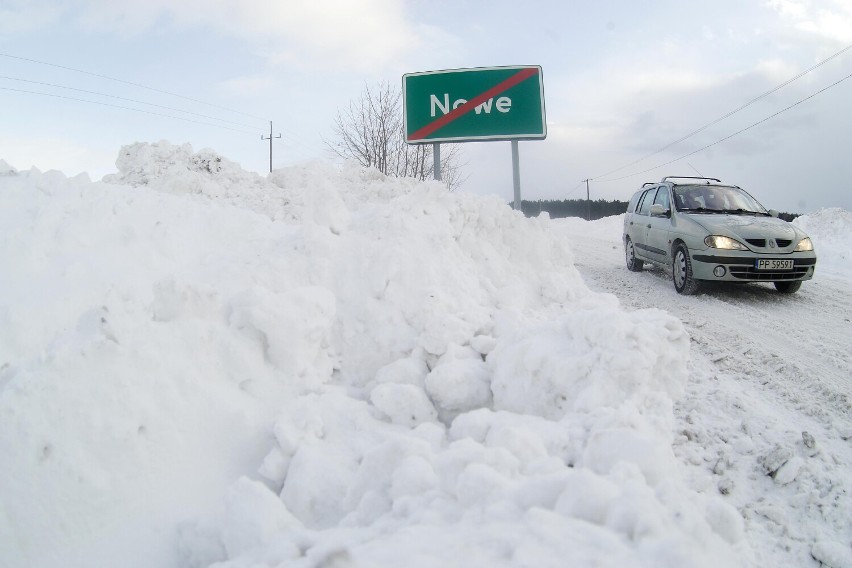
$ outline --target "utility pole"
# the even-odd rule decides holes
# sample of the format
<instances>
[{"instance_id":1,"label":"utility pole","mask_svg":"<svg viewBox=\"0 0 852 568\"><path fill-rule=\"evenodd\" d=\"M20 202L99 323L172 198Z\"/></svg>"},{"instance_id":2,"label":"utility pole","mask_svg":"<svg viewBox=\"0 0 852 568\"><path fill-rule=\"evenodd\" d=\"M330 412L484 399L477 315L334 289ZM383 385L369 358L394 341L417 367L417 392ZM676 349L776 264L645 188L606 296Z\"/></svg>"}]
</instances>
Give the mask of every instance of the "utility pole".
<instances>
[{"instance_id":1,"label":"utility pole","mask_svg":"<svg viewBox=\"0 0 852 568\"><path fill-rule=\"evenodd\" d=\"M587 192L587 221L590 221L590 199L589 184L590 178L589 180L588 178L584 180L586 184Z\"/></svg>"},{"instance_id":2,"label":"utility pole","mask_svg":"<svg viewBox=\"0 0 852 568\"><path fill-rule=\"evenodd\" d=\"M270 174L272 171L272 142L273 138L280 138L282 137L280 133L277 136L273 137L272 121L270 121L270 132L268 138L261 134L261 140L269 139L269 168Z\"/></svg>"}]
</instances>

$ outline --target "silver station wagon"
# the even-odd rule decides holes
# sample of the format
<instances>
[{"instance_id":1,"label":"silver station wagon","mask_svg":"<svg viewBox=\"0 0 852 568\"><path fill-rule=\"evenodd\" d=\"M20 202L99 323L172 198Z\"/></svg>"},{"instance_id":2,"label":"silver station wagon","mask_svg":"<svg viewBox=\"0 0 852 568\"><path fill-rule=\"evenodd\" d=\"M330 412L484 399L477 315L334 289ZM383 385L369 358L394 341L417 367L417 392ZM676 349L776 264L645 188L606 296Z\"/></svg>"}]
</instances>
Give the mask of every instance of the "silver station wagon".
<instances>
[{"instance_id":1,"label":"silver station wagon","mask_svg":"<svg viewBox=\"0 0 852 568\"><path fill-rule=\"evenodd\" d=\"M779 293L795 293L803 281L813 278L816 257L811 240L802 230L778 217L778 211L767 210L747 192L736 186L722 184L718 179L674 176L666 176L658 183L646 183L632 197L625 215L623 235L627 268L634 272L642 271L645 261L671 269L675 289L682 294L695 294L704 281L731 282L772 282Z\"/></svg>"}]
</instances>

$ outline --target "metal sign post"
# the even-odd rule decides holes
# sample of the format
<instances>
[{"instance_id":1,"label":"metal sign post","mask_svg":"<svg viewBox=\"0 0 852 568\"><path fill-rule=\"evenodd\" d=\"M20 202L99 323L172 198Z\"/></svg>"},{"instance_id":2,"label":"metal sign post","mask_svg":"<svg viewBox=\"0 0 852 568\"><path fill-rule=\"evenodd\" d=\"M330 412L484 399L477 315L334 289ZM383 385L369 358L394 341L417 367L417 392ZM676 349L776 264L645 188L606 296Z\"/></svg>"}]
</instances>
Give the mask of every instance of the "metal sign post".
<instances>
[{"instance_id":1,"label":"metal sign post","mask_svg":"<svg viewBox=\"0 0 852 568\"><path fill-rule=\"evenodd\" d=\"M442 179L441 175L440 152L440 142L433 142L433 170L434 180L441 181Z\"/></svg>"},{"instance_id":2,"label":"metal sign post","mask_svg":"<svg viewBox=\"0 0 852 568\"><path fill-rule=\"evenodd\" d=\"M519 160L518 140L511 140L512 157L513 177L514 198L513 205L513 210L521 210L522 206L521 198L520 185Z\"/></svg>"}]
</instances>

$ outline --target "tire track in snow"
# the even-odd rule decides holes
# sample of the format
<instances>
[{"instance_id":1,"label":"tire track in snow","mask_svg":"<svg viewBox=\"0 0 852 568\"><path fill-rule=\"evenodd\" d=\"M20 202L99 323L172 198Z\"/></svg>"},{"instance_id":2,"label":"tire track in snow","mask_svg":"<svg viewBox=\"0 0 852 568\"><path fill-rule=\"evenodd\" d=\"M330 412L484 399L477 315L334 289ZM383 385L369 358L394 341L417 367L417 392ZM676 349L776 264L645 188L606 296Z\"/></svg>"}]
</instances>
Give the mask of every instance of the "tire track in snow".
<instances>
[{"instance_id":1,"label":"tire track in snow","mask_svg":"<svg viewBox=\"0 0 852 568\"><path fill-rule=\"evenodd\" d=\"M819 274L816 281L808 282L794 295L777 294L771 285L710 287L695 297L678 296L666 271L650 267L638 274L625 268L619 228L603 239L598 228L589 232L587 225L570 222L556 225L574 245L575 265L591 289L614 294L626 309L661 308L682 320L693 342L685 395L675 403L674 453L682 463L685 480L697 491L721 494L740 511L753 555L751 566L821 566L827 550L843 549L852 531L852 487L847 477L852 458L852 411L850 405L852 358L848 345L852 330L852 300L847 293L849 282Z\"/></svg>"},{"instance_id":2,"label":"tire track in snow","mask_svg":"<svg viewBox=\"0 0 852 568\"><path fill-rule=\"evenodd\" d=\"M681 296L674 290L669 272L649 266L640 273L629 272L625 266L618 234L610 241L583 235L582 247L574 246L575 264L590 288L613 294L629 309L657 308L665 310L683 321L696 347L725 374L735 374L757 384L800 412L831 422L837 419L852 423L852 351L848 346L852 331L852 301L841 282L824 277L805 283L800 291L791 295L778 294L772 286L761 284L709 286L694 296Z\"/></svg>"}]
</instances>

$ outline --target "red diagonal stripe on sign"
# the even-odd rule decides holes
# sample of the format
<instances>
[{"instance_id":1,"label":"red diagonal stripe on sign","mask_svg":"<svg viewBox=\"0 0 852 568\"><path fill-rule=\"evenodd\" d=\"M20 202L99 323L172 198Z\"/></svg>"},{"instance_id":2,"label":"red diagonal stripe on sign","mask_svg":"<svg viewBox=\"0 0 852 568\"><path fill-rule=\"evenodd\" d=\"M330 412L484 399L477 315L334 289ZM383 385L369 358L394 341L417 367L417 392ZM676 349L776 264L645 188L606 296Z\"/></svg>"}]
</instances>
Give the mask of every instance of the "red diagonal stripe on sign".
<instances>
[{"instance_id":1,"label":"red diagonal stripe on sign","mask_svg":"<svg viewBox=\"0 0 852 568\"><path fill-rule=\"evenodd\" d=\"M439 129L474 109L478 105L531 77L538 74L538 68L524 68L517 73L479 95L429 124L414 132L409 138L411 140L417 140L425 138Z\"/></svg>"}]
</instances>

